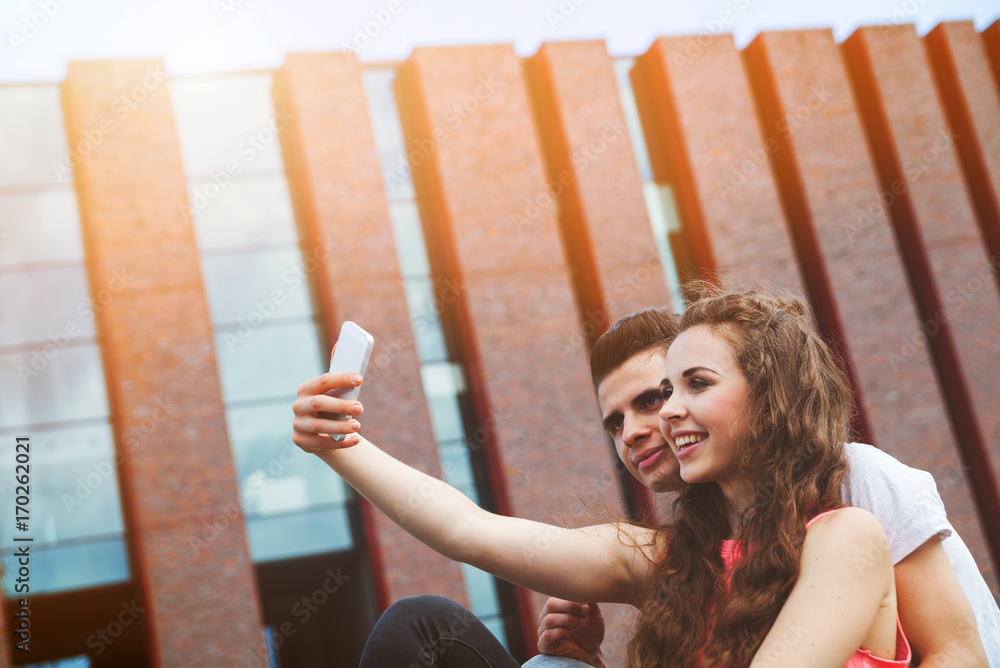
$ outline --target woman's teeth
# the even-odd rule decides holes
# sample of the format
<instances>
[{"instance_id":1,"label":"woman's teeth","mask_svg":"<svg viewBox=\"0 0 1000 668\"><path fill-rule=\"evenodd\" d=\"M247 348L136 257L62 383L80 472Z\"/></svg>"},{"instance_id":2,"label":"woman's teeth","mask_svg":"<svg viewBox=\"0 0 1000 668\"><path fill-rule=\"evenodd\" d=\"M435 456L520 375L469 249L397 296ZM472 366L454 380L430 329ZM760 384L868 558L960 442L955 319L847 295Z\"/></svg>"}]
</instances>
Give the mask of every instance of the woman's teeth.
<instances>
[{"instance_id":1,"label":"woman's teeth","mask_svg":"<svg viewBox=\"0 0 1000 668\"><path fill-rule=\"evenodd\" d=\"M703 439L705 435L703 434L694 434L692 435L687 435L679 437L675 440L675 443L678 448L681 448L699 441Z\"/></svg>"}]
</instances>

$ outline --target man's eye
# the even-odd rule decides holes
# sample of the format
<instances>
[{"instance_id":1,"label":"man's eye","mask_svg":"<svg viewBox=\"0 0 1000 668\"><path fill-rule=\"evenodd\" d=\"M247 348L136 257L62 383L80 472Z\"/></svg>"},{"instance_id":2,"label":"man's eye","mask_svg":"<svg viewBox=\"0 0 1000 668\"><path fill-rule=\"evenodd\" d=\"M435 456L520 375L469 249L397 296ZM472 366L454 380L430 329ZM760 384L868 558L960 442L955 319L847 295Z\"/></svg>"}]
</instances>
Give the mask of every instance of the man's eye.
<instances>
[{"instance_id":1,"label":"man's eye","mask_svg":"<svg viewBox=\"0 0 1000 668\"><path fill-rule=\"evenodd\" d=\"M651 408L661 403L663 399L660 393L652 393L645 398L645 408Z\"/></svg>"}]
</instances>

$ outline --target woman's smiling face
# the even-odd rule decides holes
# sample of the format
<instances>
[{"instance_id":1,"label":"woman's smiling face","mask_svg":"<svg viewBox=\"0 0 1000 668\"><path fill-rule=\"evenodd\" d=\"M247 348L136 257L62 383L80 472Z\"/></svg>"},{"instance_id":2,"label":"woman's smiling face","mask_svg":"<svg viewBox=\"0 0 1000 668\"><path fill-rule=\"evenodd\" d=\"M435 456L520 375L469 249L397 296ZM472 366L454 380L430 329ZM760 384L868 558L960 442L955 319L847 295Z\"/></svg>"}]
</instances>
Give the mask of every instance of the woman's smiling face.
<instances>
[{"instance_id":1,"label":"woman's smiling face","mask_svg":"<svg viewBox=\"0 0 1000 668\"><path fill-rule=\"evenodd\" d=\"M748 397L749 385L738 365L732 348L726 340L714 333L708 325L697 325L681 333L667 351L665 376L661 382L661 390L665 398L659 413L660 428L677 456L681 477L688 483L718 482L728 497L744 487L737 475L736 463L740 446L736 439L742 431L739 426Z\"/></svg>"}]
</instances>

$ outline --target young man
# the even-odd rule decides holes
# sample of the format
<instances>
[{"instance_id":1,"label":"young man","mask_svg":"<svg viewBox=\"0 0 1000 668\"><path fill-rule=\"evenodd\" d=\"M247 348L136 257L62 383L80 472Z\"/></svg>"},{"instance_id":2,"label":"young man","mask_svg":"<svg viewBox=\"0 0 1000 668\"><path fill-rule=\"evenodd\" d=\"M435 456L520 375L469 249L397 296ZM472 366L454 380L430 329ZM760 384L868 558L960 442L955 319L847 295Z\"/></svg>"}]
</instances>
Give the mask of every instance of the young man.
<instances>
[{"instance_id":1,"label":"young man","mask_svg":"<svg viewBox=\"0 0 1000 668\"><path fill-rule=\"evenodd\" d=\"M1000 611L967 548L948 521L931 474L908 467L873 447L861 444L847 444L851 472L843 493L845 503L869 510L879 519L888 538L893 559L900 619L920 666L1000 666ZM667 349L677 333L676 316L661 309L649 309L624 317L596 341L591 356L592 375L605 426L624 465L637 480L654 492L670 492L678 482L678 464L659 426L660 389ZM541 613L538 649L545 656L532 659L526 666L575 665L549 657L558 655L596 666L604 666L600 648L605 630L598 605L549 599Z\"/></svg>"}]
</instances>

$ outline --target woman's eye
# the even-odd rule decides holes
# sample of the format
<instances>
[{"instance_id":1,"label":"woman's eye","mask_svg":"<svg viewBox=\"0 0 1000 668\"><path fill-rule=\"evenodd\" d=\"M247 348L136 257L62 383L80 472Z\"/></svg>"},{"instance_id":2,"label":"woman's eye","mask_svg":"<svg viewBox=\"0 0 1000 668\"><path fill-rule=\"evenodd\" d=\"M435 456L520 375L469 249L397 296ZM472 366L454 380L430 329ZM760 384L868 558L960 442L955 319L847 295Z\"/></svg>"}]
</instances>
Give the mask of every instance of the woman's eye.
<instances>
[{"instance_id":1,"label":"woman's eye","mask_svg":"<svg viewBox=\"0 0 1000 668\"><path fill-rule=\"evenodd\" d=\"M664 401L668 399L672 393L672 388L664 386L660 388L660 399Z\"/></svg>"},{"instance_id":2,"label":"woman's eye","mask_svg":"<svg viewBox=\"0 0 1000 668\"><path fill-rule=\"evenodd\" d=\"M690 380L689 385L692 389L700 389L708 386L708 384L703 380L699 378L695 377Z\"/></svg>"}]
</instances>

